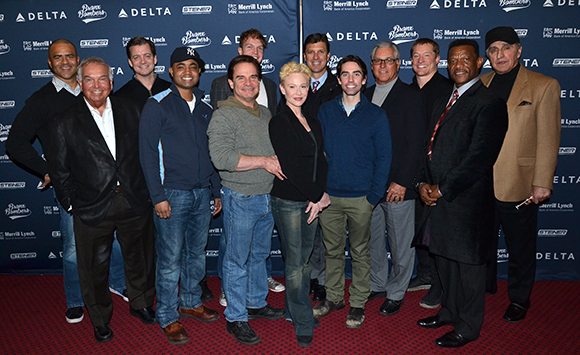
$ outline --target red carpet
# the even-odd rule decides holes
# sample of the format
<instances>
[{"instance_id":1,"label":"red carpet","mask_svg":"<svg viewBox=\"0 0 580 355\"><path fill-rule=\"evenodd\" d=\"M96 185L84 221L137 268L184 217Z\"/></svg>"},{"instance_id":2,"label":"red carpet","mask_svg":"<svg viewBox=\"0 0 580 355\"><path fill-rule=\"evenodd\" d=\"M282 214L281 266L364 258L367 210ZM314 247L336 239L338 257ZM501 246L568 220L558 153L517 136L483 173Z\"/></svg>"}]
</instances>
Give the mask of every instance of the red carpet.
<instances>
[{"instance_id":1,"label":"red carpet","mask_svg":"<svg viewBox=\"0 0 580 355\"><path fill-rule=\"evenodd\" d=\"M448 327L433 330L420 328L416 324L417 319L433 315L436 311L421 308L418 304L425 291L407 292L404 305L398 315L384 316L377 312L383 300L376 299L367 305L365 325L358 329L347 329L344 324L348 308L331 314L321 320L321 326L315 329L315 338L312 346L305 349L297 346L292 325L283 320L270 321L262 320L251 321L252 328L263 338L259 345L247 346L237 343L226 331L222 308L217 301L220 280L211 276L208 281L216 299L206 305L219 311L222 317L219 321L207 324L190 319L181 320L190 337L189 343L175 347L167 342L158 325L147 326L128 314L128 303L113 295L115 310L111 325L115 335L112 341L101 345L94 340L92 326L85 310L85 320L77 324L66 324L64 313L65 306L62 276L12 276L0 275L1 319L0 332L0 354L278 354L334 354L338 355L375 354L514 354L580 354L580 282L536 282L532 299L532 308L523 322L511 324L500 319L507 305L506 281L499 282L499 293L494 296L487 296L485 320L480 338L460 349L453 350L437 348L433 340L452 329ZM268 301L276 307L283 307L283 293L270 293Z\"/></svg>"}]
</instances>

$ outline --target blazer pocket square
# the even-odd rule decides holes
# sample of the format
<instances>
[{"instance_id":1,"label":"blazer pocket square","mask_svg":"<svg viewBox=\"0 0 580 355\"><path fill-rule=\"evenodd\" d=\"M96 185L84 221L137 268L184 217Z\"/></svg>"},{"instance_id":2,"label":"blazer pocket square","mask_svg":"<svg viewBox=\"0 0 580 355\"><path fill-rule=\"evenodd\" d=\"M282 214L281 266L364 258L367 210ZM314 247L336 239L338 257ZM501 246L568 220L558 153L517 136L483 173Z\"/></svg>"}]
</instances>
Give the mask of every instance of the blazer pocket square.
<instances>
[{"instance_id":1,"label":"blazer pocket square","mask_svg":"<svg viewBox=\"0 0 580 355\"><path fill-rule=\"evenodd\" d=\"M518 105L521 106L525 106L532 105L532 103L527 101L523 101Z\"/></svg>"}]
</instances>

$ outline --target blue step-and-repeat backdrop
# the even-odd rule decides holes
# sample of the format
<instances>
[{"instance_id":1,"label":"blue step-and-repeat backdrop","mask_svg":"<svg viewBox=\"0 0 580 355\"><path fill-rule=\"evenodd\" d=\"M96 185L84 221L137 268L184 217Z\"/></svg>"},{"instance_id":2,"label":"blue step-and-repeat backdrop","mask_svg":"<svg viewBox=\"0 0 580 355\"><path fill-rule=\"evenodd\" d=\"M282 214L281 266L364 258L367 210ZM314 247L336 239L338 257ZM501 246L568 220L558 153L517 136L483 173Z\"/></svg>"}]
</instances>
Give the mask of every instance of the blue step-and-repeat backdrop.
<instances>
[{"instance_id":1,"label":"blue step-and-repeat backdrop","mask_svg":"<svg viewBox=\"0 0 580 355\"><path fill-rule=\"evenodd\" d=\"M208 94L212 80L226 73L228 63L237 53L240 32L253 27L262 31L268 43L262 66L265 75L277 82L279 69L286 62L300 59L301 28L305 36L314 32L326 33L331 43L330 67L334 69L342 56L355 53L369 62L370 51L375 43L386 39L399 44L402 54L400 77L408 84L412 77L409 49L414 40L423 36L435 39L442 49L439 71L446 76L446 47L456 38L470 38L478 40L483 52L485 33L494 26L509 25L516 29L523 45L522 64L527 68L556 78L561 84L562 134L558 166L554 180L554 192L551 200L540 208L538 235L538 280L580 280L580 226L575 206L580 202L580 166L576 152L580 139L580 23L580 0L353 0L341 1L321 0L295 1L265 0L208 0L74 1L3 0L0 6L0 211L0 273L59 273L62 269L62 244L60 238L58 210L51 190L38 190L39 180L11 161L7 155L4 145L15 117L31 94L51 79L47 63L47 49L52 40L63 37L75 44L81 58L100 56L114 68L114 87L119 88L131 79L133 73L127 62L124 46L134 36L146 36L156 44L158 61L156 72L168 81L169 56L175 47L194 46L207 64L199 86ZM221 222L219 216L212 224L207 251L209 274L215 275ZM282 276L283 265L278 240L274 234L272 256L275 276ZM506 278L508 256L501 238L498 255L500 277ZM492 70L486 59L483 72ZM369 85L374 82L371 74Z\"/></svg>"}]
</instances>

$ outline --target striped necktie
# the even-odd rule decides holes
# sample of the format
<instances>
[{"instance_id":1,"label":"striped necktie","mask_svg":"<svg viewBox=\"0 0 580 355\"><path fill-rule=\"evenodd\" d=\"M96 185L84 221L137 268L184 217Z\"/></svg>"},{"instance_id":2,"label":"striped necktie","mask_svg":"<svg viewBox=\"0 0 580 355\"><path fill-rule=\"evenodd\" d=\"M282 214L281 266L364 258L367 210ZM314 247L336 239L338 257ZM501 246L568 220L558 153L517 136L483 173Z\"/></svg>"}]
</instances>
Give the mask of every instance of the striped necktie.
<instances>
[{"instance_id":1,"label":"striped necktie","mask_svg":"<svg viewBox=\"0 0 580 355\"><path fill-rule=\"evenodd\" d=\"M458 93L457 89L453 92L453 96L446 107L443 113L439 119L436 124L432 135L430 141L428 153L428 159L431 160L432 151L434 139L436 135L438 129L443 119L449 111L453 104L457 101L458 97Z\"/></svg>"}]
</instances>

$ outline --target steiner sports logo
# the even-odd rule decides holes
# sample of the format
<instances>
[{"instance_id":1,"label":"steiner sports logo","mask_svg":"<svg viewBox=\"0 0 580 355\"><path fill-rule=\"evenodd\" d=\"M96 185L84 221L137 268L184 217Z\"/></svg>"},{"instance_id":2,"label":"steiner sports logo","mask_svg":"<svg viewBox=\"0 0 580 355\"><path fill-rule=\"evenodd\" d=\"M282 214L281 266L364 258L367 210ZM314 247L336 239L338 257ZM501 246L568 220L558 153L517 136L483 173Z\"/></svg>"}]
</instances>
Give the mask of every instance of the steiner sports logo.
<instances>
[{"instance_id":1,"label":"steiner sports logo","mask_svg":"<svg viewBox=\"0 0 580 355\"><path fill-rule=\"evenodd\" d=\"M48 78L53 76L52 72L48 69L37 69L35 70L31 70L31 78Z\"/></svg>"},{"instance_id":2,"label":"steiner sports logo","mask_svg":"<svg viewBox=\"0 0 580 355\"><path fill-rule=\"evenodd\" d=\"M552 63L553 67L576 67L580 66L580 58L555 58Z\"/></svg>"},{"instance_id":3,"label":"steiner sports logo","mask_svg":"<svg viewBox=\"0 0 580 355\"><path fill-rule=\"evenodd\" d=\"M418 1L419 0L387 0L386 5L387 9L408 8L416 8Z\"/></svg>"},{"instance_id":4,"label":"steiner sports logo","mask_svg":"<svg viewBox=\"0 0 580 355\"><path fill-rule=\"evenodd\" d=\"M26 184L26 182L0 182L0 190L4 190L21 189L25 188Z\"/></svg>"},{"instance_id":5,"label":"steiner sports logo","mask_svg":"<svg viewBox=\"0 0 580 355\"><path fill-rule=\"evenodd\" d=\"M78 17L86 24L88 23L105 19L107 16L107 11L103 10L100 4L94 5L83 4L81 8L78 12Z\"/></svg>"},{"instance_id":6,"label":"steiner sports logo","mask_svg":"<svg viewBox=\"0 0 580 355\"><path fill-rule=\"evenodd\" d=\"M88 40L81 40L80 43L80 47L83 48L95 48L108 47L109 40L107 39L90 39Z\"/></svg>"},{"instance_id":7,"label":"steiner sports logo","mask_svg":"<svg viewBox=\"0 0 580 355\"><path fill-rule=\"evenodd\" d=\"M7 44L6 44L4 39L0 39L0 55L5 54L9 52L10 52L10 46Z\"/></svg>"},{"instance_id":8,"label":"steiner sports logo","mask_svg":"<svg viewBox=\"0 0 580 355\"><path fill-rule=\"evenodd\" d=\"M30 259L34 259L37 257L37 253L35 252L28 252L24 253L14 253L10 254L10 258L11 260Z\"/></svg>"},{"instance_id":9,"label":"steiner sports logo","mask_svg":"<svg viewBox=\"0 0 580 355\"><path fill-rule=\"evenodd\" d=\"M7 140L8 136L10 131L11 125L4 125L0 123L0 142L3 142ZM1 100L0 102L1 104ZM1 109L1 105L0 107Z\"/></svg>"},{"instance_id":10,"label":"steiner sports logo","mask_svg":"<svg viewBox=\"0 0 580 355\"><path fill-rule=\"evenodd\" d=\"M31 211L31 210L27 208L25 204L17 204L9 203L6 208L5 211L5 215L9 218L13 220L30 216L32 212Z\"/></svg>"},{"instance_id":11,"label":"steiner sports logo","mask_svg":"<svg viewBox=\"0 0 580 355\"><path fill-rule=\"evenodd\" d=\"M197 6L183 6L182 11L182 15L190 15L207 14L211 14L212 12L212 6L210 5L201 5Z\"/></svg>"},{"instance_id":12,"label":"steiner sports logo","mask_svg":"<svg viewBox=\"0 0 580 355\"><path fill-rule=\"evenodd\" d=\"M576 147L559 147L559 155L574 155L576 151Z\"/></svg>"},{"instance_id":13,"label":"steiner sports logo","mask_svg":"<svg viewBox=\"0 0 580 355\"><path fill-rule=\"evenodd\" d=\"M199 48L209 46L212 42L210 38L207 36L205 31L195 32L188 30L184 36L182 37L181 41L184 46L188 46L192 48Z\"/></svg>"},{"instance_id":14,"label":"steiner sports logo","mask_svg":"<svg viewBox=\"0 0 580 355\"><path fill-rule=\"evenodd\" d=\"M524 9L530 6L531 4L531 0L499 0L499 6L506 12L510 12L515 10Z\"/></svg>"},{"instance_id":15,"label":"steiner sports logo","mask_svg":"<svg viewBox=\"0 0 580 355\"><path fill-rule=\"evenodd\" d=\"M393 43L397 44L414 41L419 38L418 32L414 30L414 26L406 26L394 25L393 30L389 32L389 38Z\"/></svg>"},{"instance_id":16,"label":"steiner sports logo","mask_svg":"<svg viewBox=\"0 0 580 355\"><path fill-rule=\"evenodd\" d=\"M9 100L7 101L0 101L0 109L11 109L15 107L15 101L13 100ZM6 127L12 127L10 126L3 126Z\"/></svg>"},{"instance_id":17,"label":"steiner sports logo","mask_svg":"<svg viewBox=\"0 0 580 355\"><path fill-rule=\"evenodd\" d=\"M567 235L568 230L566 229L540 229L538 232L538 237L563 237Z\"/></svg>"}]
</instances>

